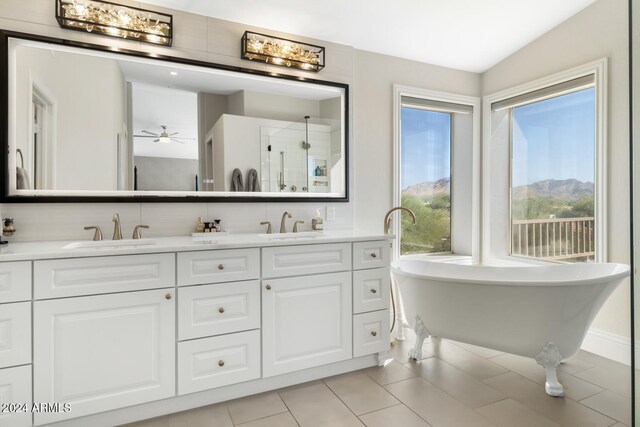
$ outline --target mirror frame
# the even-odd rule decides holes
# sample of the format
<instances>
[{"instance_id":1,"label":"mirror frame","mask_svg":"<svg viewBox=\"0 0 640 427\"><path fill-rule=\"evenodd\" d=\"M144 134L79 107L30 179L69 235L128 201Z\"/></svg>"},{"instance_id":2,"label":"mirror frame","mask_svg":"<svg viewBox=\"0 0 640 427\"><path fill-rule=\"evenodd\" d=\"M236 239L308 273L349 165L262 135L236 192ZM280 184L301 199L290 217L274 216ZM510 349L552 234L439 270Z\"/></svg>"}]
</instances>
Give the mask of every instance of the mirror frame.
<instances>
[{"instance_id":1,"label":"mirror frame","mask_svg":"<svg viewBox=\"0 0 640 427\"><path fill-rule=\"evenodd\" d=\"M214 202L241 203L326 203L349 202L349 148L349 84L259 70L170 56L77 41L24 33L0 29L0 146L5 154L0 161L0 175L5 181L0 190L0 203L111 203L115 202L126 203L152 202L191 203L195 202L208 203ZM120 196L108 195L104 196L94 195L83 196L73 195L20 195L10 194L9 183L9 44L10 38L27 40L120 54L124 55L208 68L262 76L275 79L280 79L336 87L344 90L344 118L343 122L344 142L344 196L336 197L310 197L243 196L233 197L226 192L222 195L214 195L214 191L202 196L176 195L165 196L144 194Z\"/></svg>"}]
</instances>

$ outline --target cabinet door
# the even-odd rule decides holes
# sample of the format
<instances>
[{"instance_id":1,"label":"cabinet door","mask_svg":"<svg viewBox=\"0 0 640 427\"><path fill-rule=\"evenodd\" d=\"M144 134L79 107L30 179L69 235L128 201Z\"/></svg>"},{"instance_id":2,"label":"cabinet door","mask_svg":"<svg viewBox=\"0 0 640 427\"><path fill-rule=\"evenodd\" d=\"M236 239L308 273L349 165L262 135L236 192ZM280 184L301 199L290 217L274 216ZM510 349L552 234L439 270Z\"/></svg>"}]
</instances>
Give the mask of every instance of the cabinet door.
<instances>
[{"instance_id":1,"label":"cabinet door","mask_svg":"<svg viewBox=\"0 0 640 427\"><path fill-rule=\"evenodd\" d=\"M155 290L34 302L34 398L36 402L69 403L71 411L66 413L35 413L35 424L52 422L175 396L175 289Z\"/></svg>"},{"instance_id":2,"label":"cabinet door","mask_svg":"<svg viewBox=\"0 0 640 427\"><path fill-rule=\"evenodd\" d=\"M295 277L283 279L263 280L262 285L263 312L262 316L263 348L263 377L273 376L289 372L335 362L351 358L352 351L351 280L351 272Z\"/></svg>"}]
</instances>

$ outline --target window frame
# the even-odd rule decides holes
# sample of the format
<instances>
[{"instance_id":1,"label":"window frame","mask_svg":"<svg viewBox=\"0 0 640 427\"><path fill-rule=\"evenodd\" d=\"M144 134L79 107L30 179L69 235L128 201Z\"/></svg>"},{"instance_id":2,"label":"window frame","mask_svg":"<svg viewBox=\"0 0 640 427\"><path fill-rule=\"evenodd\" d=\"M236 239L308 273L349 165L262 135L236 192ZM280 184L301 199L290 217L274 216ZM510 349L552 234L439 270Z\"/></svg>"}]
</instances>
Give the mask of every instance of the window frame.
<instances>
[{"instance_id":1,"label":"window frame","mask_svg":"<svg viewBox=\"0 0 640 427\"><path fill-rule=\"evenodd\" d=\"M453 200L453 188L455 164L454 152L455 141L452 135L450 167L451 183L451 253L457 254L455 242L456 234L454 216L459 215L470 215L471 231L471 253L466 255L471 255L475 261L479 260L480 250L480 180L481 176L480 171L481 160L480 153L481 146L480 141L481 133L480 129L481 117L480 111L481 103L481 98L394 84L393 89L393 101L394 105L393 114L394 131L393 140L393 195L392 206L400 206L401 198L401 130L400 123L402 103L402 97L420 98L425 100L464 105L472 108L472 176L472 180L469 184L471 189L471 212L457 212ZM395 236L393 240L391 255L393 260L400 259L400 223L398 214L393 214L391 224L391 231ZM422 254L428 256L437 254Z\"/></svg>"},{"instance_id":2,"label":"window frame","mask_svg":"<svg viewBox=\"0 0 640 427\"><path fill-rule=\"evenodd\" d=\"M492 122L493 104L511 98L540 90L592 74L594 78L595 100L595 146L594 195L595 235L595 262L604 262L608 261L607 240L607 80L607 57L539 79L498 92L483 97L482 105L483 115L483 132L482 153L491 153L494 148ZM494 190L491 185L493 164L491 156L484 154L482 160L482 210L481 261L486 263L493 253L503 253L508 257L514 257L524 261L529 260L537 262L557 262L511 255L511 182L508 183L506 196L509 204L509 217L506 221L505 240L506 248L496 248L497 243L491 241L496 230L492 228L491 200ZM511 149L512 145L510 128L508 145L509 177L512 173ZM509 126L512 126L511 110L509 112ZM559 90L558 95L563 94Z\"/></svg>"}]
</instances>

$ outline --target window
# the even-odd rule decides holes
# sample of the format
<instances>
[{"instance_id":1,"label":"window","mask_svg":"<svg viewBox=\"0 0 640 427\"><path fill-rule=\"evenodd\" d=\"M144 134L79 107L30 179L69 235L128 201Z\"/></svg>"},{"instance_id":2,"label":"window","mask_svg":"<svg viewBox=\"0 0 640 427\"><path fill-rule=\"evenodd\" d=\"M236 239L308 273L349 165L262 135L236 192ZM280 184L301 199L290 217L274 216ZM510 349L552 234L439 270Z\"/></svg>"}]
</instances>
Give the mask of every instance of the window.
<instances>
[{"instance_id":1,"label":"window","mask_svg":"<svg viewBox=\"0 0 640 427\"><path fill-rule=\"evenodd\" d=\"M472 212L478 207L472 204L477 191L474 182L473 170L479 170L473 163L480 160L477 149L479 142L479 116L475 113L479 108L479 99L464 96L400 86L396 86L395 133L395 160L394 165L395 187L395 204L411 209L416 214L417 224L413 225L409 215L396 215L394 233L400 237L394 246L394 256L421 253L455 252L471 256L473 247L478 241L474 235L472 224L473 220Z\"/></svg>"},{"instance_id":2,"label":"window","mask_svg":"<svg viewBox=\"0 0 640 427\"><path fill-rule=\"evenodd\" d=\"M607 262L607 254L607 59L604 58L483 97L481 223L480 263L511 255L539 260L567 262L588 261Z\"/></svg>"},{"instance_id":3,"label":"window","mask_svg":"<svg viewBox=\"0 0 640 427\"><path fill-rule=\"evenodd\" d=\"M400 168L401 206L411 209L416 214L417 224L412 226L409 216L403 215L400 224L400 254L446 252L451 252L451 135L452 113L437 111L404 102L401 108L400 127L401 163Z\"/></svg>"}]
</instances>

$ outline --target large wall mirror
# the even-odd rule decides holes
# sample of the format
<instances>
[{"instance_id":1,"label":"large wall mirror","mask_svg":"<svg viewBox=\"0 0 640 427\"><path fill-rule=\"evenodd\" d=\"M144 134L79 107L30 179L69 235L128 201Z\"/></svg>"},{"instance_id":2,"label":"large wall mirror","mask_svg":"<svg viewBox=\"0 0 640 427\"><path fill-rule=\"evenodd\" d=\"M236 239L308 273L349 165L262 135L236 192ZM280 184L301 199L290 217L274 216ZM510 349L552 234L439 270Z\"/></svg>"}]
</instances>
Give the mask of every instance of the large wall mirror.
<instances>
[{"instance_id":1,"label":"large wall mirror","mask_svg":"<svg viewBox=\"0 0 640 427\"><path fill-rule=\"evenodd\" d=\"M6 74L4 102L8 109L4 135L7 156L4 162L5 185L3 202L46 201L132 200L173 201L195 200L266 201L348 201L347 186L347 119L348 85L165 57L159 58L137 52L115 52L110 48L8 33L2 33Z\"/></svg>"}]
</instances>

